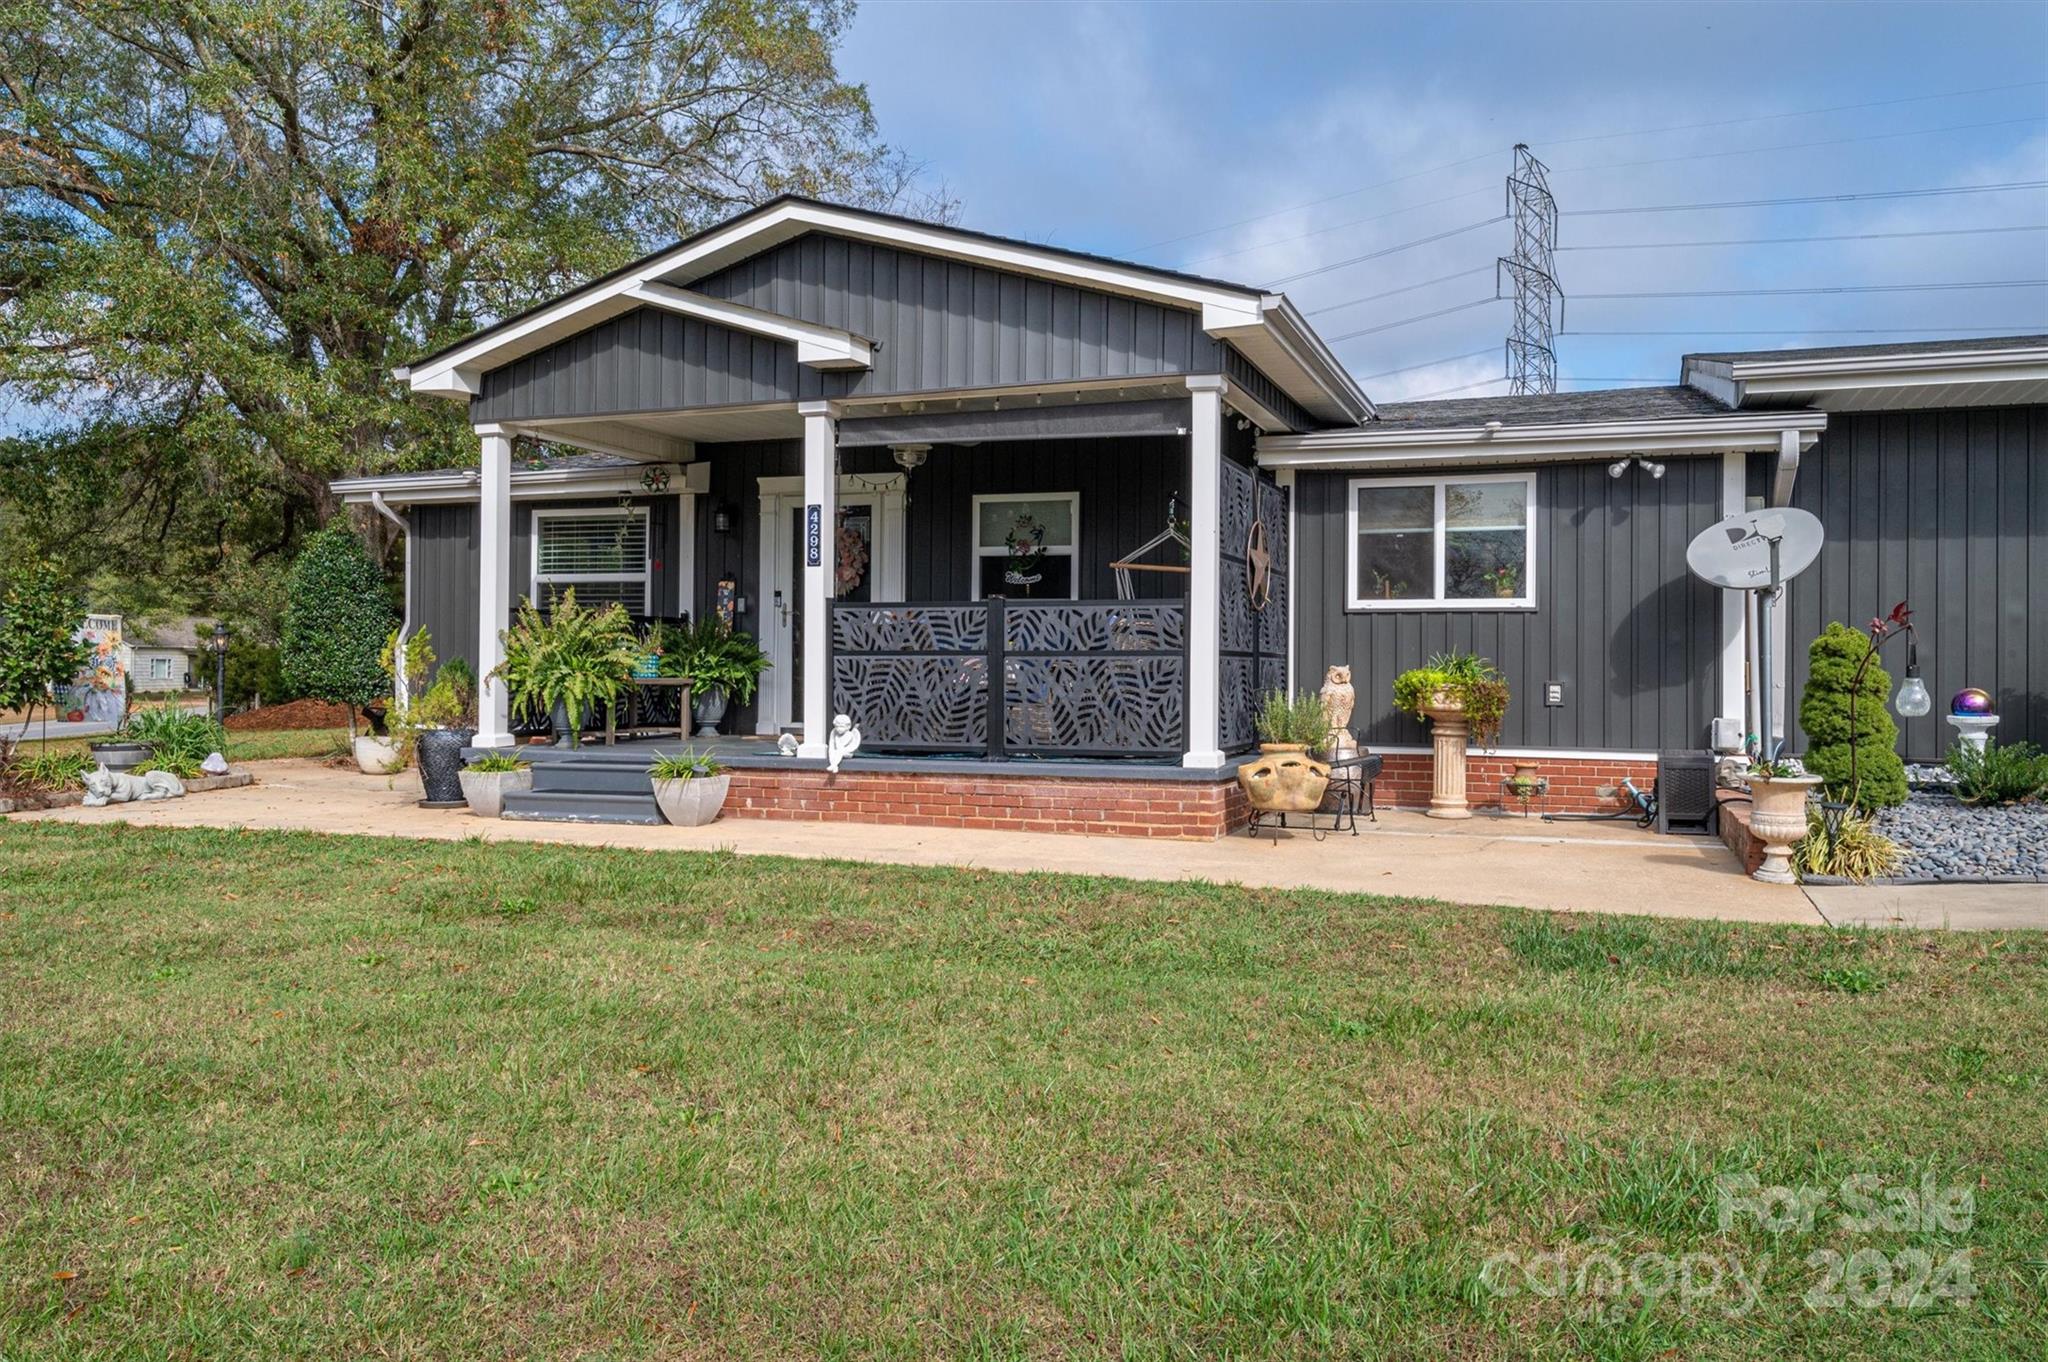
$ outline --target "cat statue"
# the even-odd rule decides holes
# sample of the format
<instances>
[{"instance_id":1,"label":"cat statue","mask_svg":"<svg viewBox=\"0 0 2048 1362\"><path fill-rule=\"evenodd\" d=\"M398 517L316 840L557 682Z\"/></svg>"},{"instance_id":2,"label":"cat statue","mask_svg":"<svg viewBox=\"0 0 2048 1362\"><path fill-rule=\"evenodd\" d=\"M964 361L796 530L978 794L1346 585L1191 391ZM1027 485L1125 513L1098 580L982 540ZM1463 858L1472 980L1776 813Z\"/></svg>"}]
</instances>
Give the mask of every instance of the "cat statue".
<instances>
[{"instance_id":1,"label":"cat statue","mask_svg":"<svg viewBox=\"0 0 2048 1362\"><path fill-rule=\"evenodd\" d=\"M89 807L99 807L111 803L152 801L185 796L187 790L177 776L165 771L153 771L140 775L110 772L102 766L82 776L82 781L86 792L82 803Z\"/></svg>"}]
</instances>

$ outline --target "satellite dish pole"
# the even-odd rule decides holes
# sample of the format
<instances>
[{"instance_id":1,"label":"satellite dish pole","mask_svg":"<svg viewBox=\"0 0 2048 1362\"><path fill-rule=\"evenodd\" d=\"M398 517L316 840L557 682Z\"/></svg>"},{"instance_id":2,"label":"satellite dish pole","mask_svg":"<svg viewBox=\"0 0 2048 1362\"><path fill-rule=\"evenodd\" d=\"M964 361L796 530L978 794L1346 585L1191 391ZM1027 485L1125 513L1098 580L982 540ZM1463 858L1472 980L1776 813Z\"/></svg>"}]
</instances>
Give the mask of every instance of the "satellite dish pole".
<instances>
[{"instance_id":1,"label":"satellite dish pole","mask_svg":"<svg viewBox=\"0 0 2048 1362\"><path fill-rule=\"evenodd\" d=\"M1768 584L1759 596L1759 677L1762 738L1761 749L1766 760L1775 760L1783 747L1783 739L1777 733L1773 686L1773 610L1781 582L1781 547L1785 531L1783 515L1759 516L1755 523L1757 531L1767 541L1769 561Z\"/></svg>"},{"instance_id":2,"label":"satellite dish pole","mask_svg":"<svg viewBox=\"0 0 2048 1362\"><path fill-rule=\"evenodd\" d=\"M1758 746L1761 757L1774 760L1783 746L1774 711L1773 613L1782 584L1813 565L1826 538L1821 522L1810 513L1790 506L1743 512L1724 518L1695 536L1686 549L1687 566L1694 575L1718 587L1758 592L1758 689L1760 693Z\"/></svg>"}]
</instances>

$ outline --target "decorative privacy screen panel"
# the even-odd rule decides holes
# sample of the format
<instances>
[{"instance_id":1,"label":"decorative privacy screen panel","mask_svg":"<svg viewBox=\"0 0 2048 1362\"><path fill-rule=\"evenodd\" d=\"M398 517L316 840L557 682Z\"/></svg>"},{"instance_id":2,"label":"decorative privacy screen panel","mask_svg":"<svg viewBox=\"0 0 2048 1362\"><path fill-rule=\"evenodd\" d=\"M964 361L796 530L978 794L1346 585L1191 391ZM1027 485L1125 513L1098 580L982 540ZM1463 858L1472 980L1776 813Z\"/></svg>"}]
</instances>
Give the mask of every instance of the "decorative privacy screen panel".
<instances>
[{"instance_id":1,"label":"decorative privacy screen panel","mask_svg":"<svg viewBox=\"0 0 2048 1362\"><path fill-rule=\"evenodd\" d=\"M969 604L879 605L835 604L832 615L832 673L834 710L852 715L870 749L968 754L998 759L1016 756L1171 757L1185 748L1186 610L1181 602L1029 602L994 600ZM1002 677L1000 695L990 696L989 677Z\"/></svg>"},{"instance_id":2,"label":"decorative privacy screen panel","mask_svg":"<svg viewBox=\"0 0 2048 1362\"><path fill-rule=\"evenodd\" d=\"M1287 604L1292 582L1288 580L1288 494L1266 477L1227 458L1222 463L1220 559L1221 567L1221 616L1219 622L1219 724L1221 745L1226 752L1246 749L1256 741L1254 719L1263 693L1286 686Z\"/></svg>"}]
</instances>

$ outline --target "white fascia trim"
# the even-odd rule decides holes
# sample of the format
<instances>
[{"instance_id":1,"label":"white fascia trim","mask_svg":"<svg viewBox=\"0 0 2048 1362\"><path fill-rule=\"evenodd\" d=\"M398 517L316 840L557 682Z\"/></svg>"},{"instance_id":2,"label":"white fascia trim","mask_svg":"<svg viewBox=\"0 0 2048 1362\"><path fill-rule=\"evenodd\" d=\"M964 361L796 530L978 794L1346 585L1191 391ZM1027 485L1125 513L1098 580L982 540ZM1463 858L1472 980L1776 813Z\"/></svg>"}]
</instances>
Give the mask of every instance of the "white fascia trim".
<instances>
[{"instance_id":1,"label":"white fascia trim","mask_svg":"<svg viewBox=\"0 0 2048 1362\"><path fill-rule=\"evenodd\" d=\"M1349 419L1362 422L1377 415L1376 406L1291 300L1283 294L1271 294L1261 299L1263 315L1276 332L1276 338L1345 408Z\"/></svg>"},{"instance_id":2,"label":"white fascia trim","mask_svg":"<svg viewBox=\"0 0 2048 1362\"><path fill-rule=\"evenodd\" d=\"M1752 397L1875 388L1954 385L1976 383L2018 383L2048 380L2048 346L2009 349L1827 357L1791 357L1776 359L1688 363L1685 381L1708 392L1707 383L1719 379L1733 387L1737 403Z\"/></svg>"},{"instance_id":3,"label":"white fascia trim","mask_svg":"<svg viewBox=\"0 0 2048 1362\"><path fill-rule=\"evenodd\" d=\"M867 338L839 329L804 322L740 304L728 302L657 281L649 281L627 290L627 296L649 305L734 329L795 344L799 364L830 370L863 369L872 367L872 342Z\"/></svg>"},{"instance_id":4,"label":"white fascia trim","mask_svg":"<svg viewBox=\"0 0 2048 1362\"><path fill-rule=\"evenodd\" d=\"M1734 414L1696 419L1568 424L1508 428L1490 433L1480 426L1382 431L1367 429L1265 437L1258 442L1258 463L1269 468L1352 468L1401 463L1438 462L1453 465L1598 458L1620 453L1700 454L1779 449L1785 432L1795 433L1803 450L1817 441L1826 426L1826 413L1815 411Z\"/></svg>"},{"instance_id":5,"label":"white fascia trim","mask_svg":"<svg viewBox=\"0 0 2048 1362\"><path fill-rule=\"evenodd\" d=\"M629 469L513 469L510 479L512 499L524 500L566 497L649 494L643 480L648 468L666 468L672 487L689 480L685 466L653 464ZM480 473L475 469L457 473L339 480L330 485L346 504L370 504L377 494L393 506L473 502L479 497Z\"/></svg>"}]
</instances>

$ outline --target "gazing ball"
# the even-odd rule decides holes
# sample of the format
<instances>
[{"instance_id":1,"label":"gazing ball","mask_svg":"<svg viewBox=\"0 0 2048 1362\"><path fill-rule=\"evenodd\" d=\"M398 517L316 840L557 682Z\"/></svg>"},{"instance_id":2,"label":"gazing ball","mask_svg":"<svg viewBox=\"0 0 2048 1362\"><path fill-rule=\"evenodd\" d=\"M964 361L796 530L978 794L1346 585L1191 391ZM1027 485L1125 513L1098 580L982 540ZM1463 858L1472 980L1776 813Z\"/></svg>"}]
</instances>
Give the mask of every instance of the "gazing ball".
<instances>
[{"instance_id":1,"label":"gazing ball","mask_svg":"<svg viewBox=\"0 0 2048 1362\"><path fill-rule=\"evenodd\" d=\"M1992 697L1985 691L1978 688L1967 688L1956 693L1951 702L1951 713L1959 715L1984 715L1992 712Z\"/></svg>"}]
</instances>

